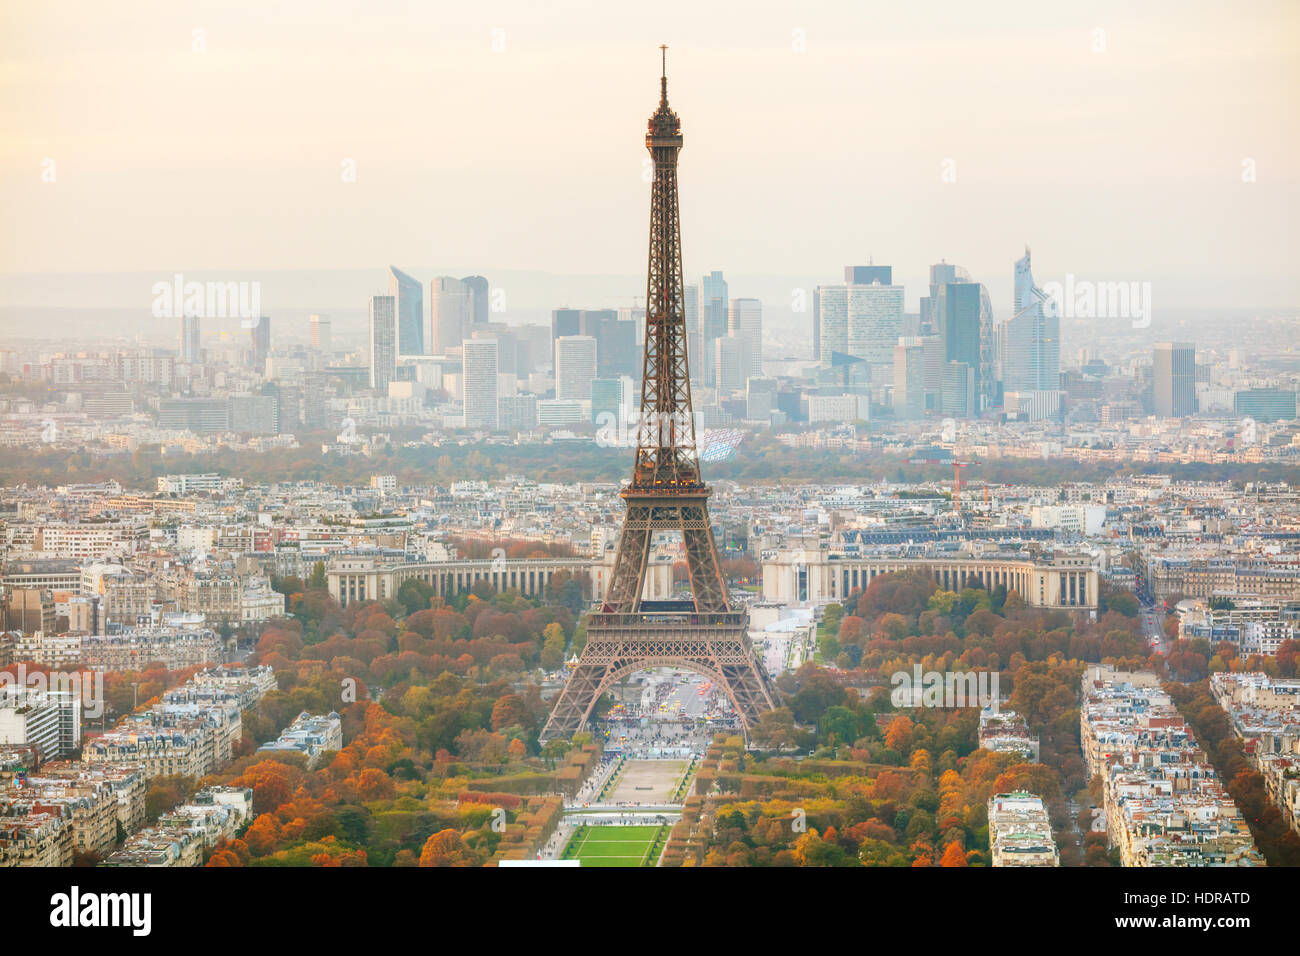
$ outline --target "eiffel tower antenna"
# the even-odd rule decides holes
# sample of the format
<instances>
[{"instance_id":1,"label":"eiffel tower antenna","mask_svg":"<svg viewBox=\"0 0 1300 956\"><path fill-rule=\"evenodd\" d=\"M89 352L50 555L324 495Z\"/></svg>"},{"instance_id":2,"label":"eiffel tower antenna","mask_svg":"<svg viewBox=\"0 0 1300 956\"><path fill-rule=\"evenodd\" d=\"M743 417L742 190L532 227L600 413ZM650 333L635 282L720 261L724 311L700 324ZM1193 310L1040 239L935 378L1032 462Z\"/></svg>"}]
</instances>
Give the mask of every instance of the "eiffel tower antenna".
<instances>
[{"instance_id":1,"label":"eiffel tower antenna","mask_svg":"<svg viewBox=\"0 0 1300 956\"><path fill-rule=\"evenodd\" d=\"M682 667L707 677L728 696L746 733L761 713L776 707L777 693L747 638L748 612L732 606L719 560L706 505L712 490L703 482L697 450L688 361L676 164L683 142L679 119L667 102L666 46L661 46L663 68L659 106L648 122L645 144L653 159L641 409L631 483L621 492L627 511L604 599L588 616L588 641L542 732L541 739L567 738L583 728L601 695L632 673L652 667ZM674 599L671 580L649 589L669 592L646 599L650 549L657 531L680 535L691 586L690 600Z\"/></svg>"}]
</instances>

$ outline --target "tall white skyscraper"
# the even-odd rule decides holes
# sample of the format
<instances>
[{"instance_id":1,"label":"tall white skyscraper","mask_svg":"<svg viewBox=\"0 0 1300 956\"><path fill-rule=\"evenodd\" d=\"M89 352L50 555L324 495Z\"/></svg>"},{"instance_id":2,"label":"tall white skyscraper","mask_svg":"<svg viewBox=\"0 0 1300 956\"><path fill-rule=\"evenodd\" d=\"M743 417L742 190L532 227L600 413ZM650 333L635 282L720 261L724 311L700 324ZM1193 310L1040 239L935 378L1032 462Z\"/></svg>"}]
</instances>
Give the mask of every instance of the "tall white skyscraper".
<instances>
[{"instance_id":1,"label":"tall white skyscraper","mask_svg":"<svg viewBox=\"0 0 1300 956\"><path fill-rule=\"evenodd\" d=\"M743 372L745 378L762 377L763 373L762 340L762 306L760 300L753 298L737 298L731 300L729 310L728 335L734 338L740 339L744 345L745 355L745 365Z\"/></svg>"},{"instance_id":2,"label":"tall white skyscraper","mask_svg":"<svg viewBox=\"0 0 1300 956\"><path fill-rule=\"evenodd\" d=\"M892 372L895 345L903 331L903 286L892 284L892 267L869 265L845 267L845 284L817 286L814 290L814 325L818 338L816 353L823 368L832 365L832 352L838 352L862 359L878 371Z\"/></svg>"},{"instance_id":3,"label":"tall white skyscraper","mask_svg":"<svg viewBox=\"0 0 1300 956\"><path fill-rule=\"evenodd\" d=\"M459 279L450 277L438 277L431 282L431 339L430 346L433 354L444 355L456 348L469 336L472 325L475 305L474 293L470 285Z\"/></svg>"},{"instance_id":4,"label":"tall white skyscraper","mask_svg":"<svg viewBox=\"0 0 1300 956\"><path fill-rule=\"evenodd\" d=\"M894 380L893 405L896 418L900 420L909 420L923 417L926 404L925 397L927 380L926 357L926 341L923 337L902 338L894 348Z\"/></svg>"},{"instance_id":5,"label":"tall white skyscraper","mask_svg":"<svg viewBox=\"0 0 1300 956\"><path fill-rule=\"evenodd\" d=\"M873 284L867 285L848 285L847 290L847 349L850 354L863 359L872 366L893 366L893 350L901 333L903 324L903 286Z\"/></svg>"},{"instance_id":6,"label":"tall white skyscraper","mask_svg":"<svg viewBox=\"0 0 1300 956\"><path fill-rule=\"evenodd\" d=\"M499 343L495 338L484 337L463 340L461 344L463 369L462 380L462 399L466 428L478 428L497 429L500 424L498 398Z\"/></svg>"},{"instance_id":7,"label":"tall white skyscraper","mask_svg":"<svg viewBox=\"0 0 1300 956\"><path fill-rule=\"evenodd\" d=\"M748 349L744 339L728 336L716 338L714 344L715 367L714 372L715 387L720 395L732 393L743 389L745 384L745 371Z\"/></svg>"},{"instance_id":8,"label":"tall white skyscraper","mask_svg":"<svg viewBox=\"0 0 1300 956\"><path fill-rule=\"evenodd\" d=\"M395 376L397 353L396 297L389 295L371 296L369 314L370 375L370 387L383 394L387 394L389 384Z\"/></svg>"},{"instance_id":9,"label":"tall white skyscraper","mask_svg":"<svg viewBox=\"0 0 1300 956\"><path fill-rule=\"evenodd\" d=\"M331 321L327 315L313 314L309 318L310 343L312 348L321 352L328 353L331 349Z\"/></svg>"},{"instance_id":10,"label":"tall white skyscraper","mask_svg":"<svg viewBox=\"0 0 1300 956\"><path fill-rule=\"evenodd\" d=\"M700 312L699 303L700 289L698 284L691 284L684 287L684 314L687 333L698 332L700 328Z\"/></svg>"},{"instance_id":11,"label":"tall white skyscraper","mask_svg":"<svg viewBox=\"0 0 1300 956\"><path fill-rule=\"evenodd\" d=\"M1153 348L1152 391L1154 411L1157 416L1165 418L1180 418L1194 415L1196 411L1196 365L1194 344L1187 342L1164 342L1155 344Z\"/></svg>"},{"instance_id":12,"label":"tall white skyscraper","mask_svg":"<svg viewBox=\"0 0 1300 956\"><path fill-rule=\"evenodd\" d=\"M828 285L816 287L814 296L819 330L820 361L822 366L830 368L833 352L848 353L848 285Z\"/></svg>"},{"instance_id":13,"label":"tall white skyscraper","mask_svg":"<svg viewBox=\"0 0 1300 956\"><path fill-rule=\"evenodd\" d=\"M200 317L196 313L182 316L180 323L180 338L179 343L180 361L189 364L200 364L201 358Z\"/></svg>"},{"instance_id":14,"label":"tall white skyscraper","mask_svg":"<svg viewBox=\"0 0 1300 956\"><path fill-rule=\"evenodd\" d=\"M590 336L560 336L555 341L555 375L557 400L591 400L591 381L596 378L597 366L597 349L595 337Z\"/></svg>"},{"instance_id":15,"label":"tall white skyscraper","mask_svg":"<svg viewBox=\"0 0 1300 956\"><path fill-rule=\"evenodd\" d=\"M684 287L684 308L686 328L687 359L692 385L700 385L707 378L703 373L703 364L706 360L702 332L700 313L700 288L698 284L692 284Z\"/></svg>"}]
</instances>

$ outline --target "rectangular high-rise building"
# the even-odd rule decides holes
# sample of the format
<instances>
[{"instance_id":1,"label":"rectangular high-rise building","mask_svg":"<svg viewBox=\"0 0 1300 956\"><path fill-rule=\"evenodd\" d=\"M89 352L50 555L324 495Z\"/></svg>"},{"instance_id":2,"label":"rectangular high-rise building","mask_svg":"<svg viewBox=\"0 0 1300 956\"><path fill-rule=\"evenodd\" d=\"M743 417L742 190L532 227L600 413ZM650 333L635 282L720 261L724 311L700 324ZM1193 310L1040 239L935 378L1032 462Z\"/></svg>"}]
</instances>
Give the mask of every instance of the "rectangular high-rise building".
<instances>
[{"instance_id":1,"label":"rectangular high-rise building","mask_svg":"<svg viewBox=\"0 0 1300 956\"><path fill-rule=\"evenodd\" d=\"M217 434L230 430L230 398L164 398L159 401L158 428L163 429L187 430L199 434Z\"/></svg>"},{"instance_id":2,"label":"rectangular high-rise building","mask_svg":"<svg viewBox=\"0 0 1300 956\"><path fill-rule=\"evenodd\" d=\"M259 435L274 434L278 432L277 398L275 394L264 394L260 395L236 395L230 397L230 428L232 432Z\"/></svg>"},{"instance_id":3,"label":"rectangular high-rise building","mask_svg":"<svg viewBox=\"0 0 1300 956\"><path fill-rule=\"evenodd\" d=\"M939 335L940 322L937 311L940 287L950 282L959 281L958 266L942 262L930 266L929 295L920 299L920 335Z\"/></svg>"},{"instance_id":4,"label":"rectangular high-rise building","mask_svg":"<svg viewBox=\"0 0 1300 956\"><path fill-rule=\"evenodd\" d=\"M972 417L976 412L976 388L975 373L968 363L957 361L949 361L944 366L942 372L942 394L941 411L943 415L958 418Z\"/></svg>"},{"instance_id":5,"label":"rectangular high-rise building","mask_svg":"<svg viewBox=\"0 0 1300 956\"><path fill-rule=\"evenodd\" d=\"M314 314L309 317L309 324L310 344L313 349L323 353L328 353L331 349L331 322L329 316L318 314Z\"/></svg>"},{"instance_id":6,"label":"rectangular high-rise building","mask_svg":"<svg viewBox=\"0 0 1300 956\"><path fill-rule=\"evenodd\" d=\"M746 366L743 370L744 378L761 377L763 373L762 342L762 305L760 300L753 298L737 298L731 300L729 308L728 333L730 337L743 340L746 356Z\"/></svg>"},{"instance_id":7,"label":"rectangular high-rise building","mask_svg":"<svg viewBox=\"0 0 1300 956\"><path fill-rule=\"evenodd\" d=\"M684 309L688 363L690 379L693 384L703 383L702 364L704 360L704 349L702 335L700 300L700 288L697 283L684 287ZM642 370L638 367L638 379Z\"/></svg>"},{"instance_id":8,"label":"rectangular high-rise building","mask_svg":"<svg viewBox=\"0 0 1300 956\"><path fill-rule=\"evenodd\" d=\"M184 315L180 321L179 349L181 362L191 364L200 364L201 358L200 319L199 315Z\"/></svg>"},{"instance_id":9,"label":"rectangular high-rise building","mask_svg":"<svg viewBox=\"0 0 1300 956\"><path fill-rule=\"evenodd\" d=\"M555 394L557 400L590 400L592 380L597 377L597 343L595 337L584 335L560 336L555 342Z\"/></svg>"},{"instance_id":10,"label":"rectangular high-rise building","mask_svg":"<svg viewBox=\"0 0 1300 956\"><path fill-rule=\"evenodd\" d=\"M939 335L943 344L945 363L960 363L966 366L973 376L977 396L981 390L980 372L982 365L983 344L982 335L983 287L979 283L958 281L941 285L938 290L936 309L939 322ZM966 406L964 382L961 387L962 396L943 397L943 408ZM944 386L945 392L950 381L956 381L945 371ZM975 406L965 414L974 414L979 408Z\"/></svg>"},{"instance_id":11,"label":"rectangular high-rise building","mask_svg":"<svg viewBox=\"0 0 1300 956\"><path fill-rule=\"evenodd\" d=\"M480 328L487 325L490 320L491 305L490 296L490 286L488 280L481 276L467 276L459 280L468 291L470 299L469 316L471 327Z\"/></svg>"},{"instance_id":12,"label":"rectangular high-rise building","mask_svg":"<svg viewBox=\"0 0 1300 956\"><path fill-rule=\"evenodd\" d=\"M419 281L390 265L388 294L396 299L398 355L421 355L425 353L423 326L424 317L422 287Z\"/></svg>"},{"instance_id":13,"label":"rectangular high-rise building","mask_svg":"<svg viewBox=\"0 0 1300 956\"><path fill-rule=\"evenodd\" d=\"M270 351L271 321L269 316L262 315L256 318L250 330L250 336L253 366L259 374L265 374L266 359Z\"/></svg>"},{"instance_id":14,"label":"rectangular high-rise building","mask_svg":"<svg viewBox=\"0 0 1300 956\"><path fill-rule=\"evenodd\" d=\"M847 287L847 350L849 354L861 358L872 366L893 366L893 350L902 331L904 294L903 287L876 283L869 285L851 285Z\"/></svg>"},{"instance_id":15,"label":"rectangular high-rise building","mask_svg":"<svg viewBox=\"0 0 1300 956\"><path fill-rule=\"evenodd\" d=\"M506 431L523 431L537 428L538 422L537 396L530 394L508 396L499 396L498 401L499 418L498 429Z\"/></svg>"},{"instance_id":16,"label":"rectangular high-rise building","mask_svg":"<svg viewBox=\"0 0 1300 956\"><path fill-rule=\"evenodd\" d=\"M462 381L462 400L466 428L483 428L495 430L500 426L499 405L498 372L499 366L498 343L495 338L484 337L463 340L461 344L463 368Z\"/></svg>"},{"instance_id":17,"label":"rectangular high-rise building","mask_svg":"<svg viewBox=\"0 0 1300 956\"><path fill-rule=\"evenodd\" d=\"M716 338L714 345L715 365L714 383L717 390L721 395L741 390L745 385L745 369L748 363L747 344L744 339L727 336Z\"/></svg>"},{"instance_id":18,"label":"rectangular high-rise building","mask_svg":"<svg viewBox=\"0 0 1300 956\"><path fill-rule=\"evenodd\" d=\"M552 311L552 347L562 337L589 336L596 341L598 365L597 374L603 378L640 374L640 353L637 334L638 323L630 317L625 318L615 309L589 310L563 308Z\"/></svg>"},{"instance_id":19,"label":"rectangular high-rise building","mask_svg":"<svg viewBox=\"0 0 1300 956\"><path fill-rule=\"evenodd\" d=\"M0 685L0 744L35 747L42 763L72 754L81 743L81 701L79 695L70 691L38 689L14 685Z\"/></svg>"},{"instance_id":20,"label":"rectangular high-rise building","mask_svg":"<svg viewBox=\"0 0 1300 956\"><path fill-rule=\"evenodd\" d=\"M612 320L601 321L596 337L597 341L598 375L608 377L628 375L640 377L641 351L638 345L637 322L616 317Z\"/></svg>"},{"instance_id":21,"label":"rectangular high-rise building","mask_svg":"<svg viewBox=\"0 0 1300 956\"><path fill-rule=\"evenodd\" d=\"M714 350L717 339L727 335L729 300L728 285L721 272L716 270L701 278L699 302L698 306L702 349L705 353L702 357L702 379L705 385L711 386L715 384L716 363Z\"/></svg>"},{"instance_id":22,"label":"rectangular high-rise building","mask_svg":"<svg viewBox=\"0 0 1300 956\"><path fill-rule=\"evenodd\" d=\"M904 338L894 347L894 380L893 403L896 418L900 420L913 420L923 417L926 405L926 383L927 377L925 340L920 338Z\"/></svg>"},{"instance_id":23,"label":"rectangular high-rise building","mask_svg":"<svg viewBox=\"0 0 1300 956\"><path fill-rule=\"evenodd\" d=\"M819 342L818 357L823 367L831 367L833 353L848 354L848 322L847 318L848 298L846 285L817 286L814 291L814 304L818 316L816 324L819 328Z\"/></svg>"},{"instance_id":24,"label":"rectangular high-rise building","mask_svg":"<svg viewBox=\"0 0 1300 956\"><path fill-rule=\"evenodd\" d=\"M812 331L813 361L821 362L821 321L820 288L814 287L812 294Z\"/></svg>"},{"instance_id":25,"label":"rectangular high-rise building","mask_svg":"<svg viewBox=\"0 0 1300 956\"><path fill-rule=\"evenodd\" d=\"M1260 422L1272 422L1282 420L1294 420L1297 416L1297 394L1294 390L1277 388L1250 388L1237 391L1234 396L1234 410L1236 415L1248 417Z\"/></svg>"},{"instance_id":26,"label":"rectangular high-rise building","mask_svg":"<svg viewBox=\"0 0 1300 956\"><path fill-rule=\"evenodd\" d=\"M579 335L590 337L595 340L597 367L596 374L602 377L613 377L625 374L633 374L635 370L637 351L636 325L629 321L620 321L617 310L611 309L596 310L582 310Z\"/></svg>"},{"instance_id":27,"label":"rectangular high-rise building","mask_svg":"<svg viewBox=\"0 0 1300 956\"><path fill-rule=\"evenodd\" d=\"M845 269L846 277L871 278L873 282L818 286L814 290L814 323L818 338L816 352L823 368L833 365L833 353L854 356L873 366L892 368L894 347L903 330L903 288L880 281L892 277L892 266L850 266Z\"/></svg>"},{"instance_id":28,"label":"rectangular high-rise building","mask_svg":"<svg viewBox=\"0 0 1300 956\"><path fill-rule=\"evenodd\" d=\"M886 286L892 285L892 266L845 266L844 271L844 280L846 284L855 285L865 285L878 284Z\"/></svg>"},{"instance_id":29,"label":"rectangular high-rise building","mask_svg":"<svg viewBox=\"0 0 1300 956\"><path fill-rule=\"evenodd\" d=\"M1172 418L1188 417L1195 413L1195 399L1196 367L1194 346L1189 343L1167 342L1155 344L1153 354L1153 387L1152 396L1155 415L1159 417Z\"/></svg>"},{"instance_id":30,"label":"rectangular high-rise building","mask_svg":"<svg viewBox=\"0 0 1300 956\"><path fill-rule=\"evenodd\" d=\"M684 313L686 330L688 334L700 331L700 310L699 305L700 289L698 284L685 285L684 292Z\"/></svg>"},{"instance_id":31,"label":"rectangular high-rise building","mask_svg":"<svg viewBox=\"0 0 1300 956\"><path fill-rule=\"evenodd\" d=\"M430 346L432 354L445 355L457 348L470 334L475 304L471 288L459 279L451 277L437 277L431 283L431 308L430 319L431 337Z\"/></svg>"},{"instance_id":32,"label":"rectangular high-rise building","mask_svg":"<svg viewBox=\"0 0 1300 956\"><path fill-rule=\"evenodd\" d=\"M387 394L389 383L395 378L397 354L397 299L390 295L371 296L369 304L369 321L370 387L382 394Z\"/></svg>"},{"instance_id":33,"label":"rectangular high-rise building","mask_svg":"<svg viewBox=\"0 0 1300 956\"><path fill-rule=\"evenodd\" d=\"M592 381L591 396L591 417L593 422L599 425L616 425L633 418L635 401L633 380L628 376L621 376L617 378L598 378Z\"/></svg>"}]
</instances>

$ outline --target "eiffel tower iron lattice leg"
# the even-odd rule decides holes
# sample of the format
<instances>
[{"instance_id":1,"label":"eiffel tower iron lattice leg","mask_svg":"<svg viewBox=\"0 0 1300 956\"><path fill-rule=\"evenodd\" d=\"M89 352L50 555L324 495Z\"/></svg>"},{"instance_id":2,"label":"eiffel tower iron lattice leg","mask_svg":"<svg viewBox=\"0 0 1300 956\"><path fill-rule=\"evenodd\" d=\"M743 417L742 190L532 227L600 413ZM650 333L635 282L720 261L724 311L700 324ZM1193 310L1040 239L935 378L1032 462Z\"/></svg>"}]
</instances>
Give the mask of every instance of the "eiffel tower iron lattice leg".
<instances>
[{"instance_id":1,"label":"eiffel tower iron lattice leg","mask_svg":"<svg viewBox=\"0 0 1300 956\"><path fill-rule=\"evenodd\" d=\"M705 676L727 695L747 735L761 714L778 706L779 696L748 639L748 611L731 605L706 506L711 491L702 479L696 445L687 350L676 167L683 140L677 115L668 106L665 68L659 107L650 119L645 143L654 161L646 305L646 323L638 443L631 484L622 493L627 511L604 602L587 619L588 641L555 703L540 739L566 739L585 727L601 695L634 672L655 667L679 667ZM690 600L642 600L655 531L680 535L691 586Z\"/></svg>"}]
</instances>

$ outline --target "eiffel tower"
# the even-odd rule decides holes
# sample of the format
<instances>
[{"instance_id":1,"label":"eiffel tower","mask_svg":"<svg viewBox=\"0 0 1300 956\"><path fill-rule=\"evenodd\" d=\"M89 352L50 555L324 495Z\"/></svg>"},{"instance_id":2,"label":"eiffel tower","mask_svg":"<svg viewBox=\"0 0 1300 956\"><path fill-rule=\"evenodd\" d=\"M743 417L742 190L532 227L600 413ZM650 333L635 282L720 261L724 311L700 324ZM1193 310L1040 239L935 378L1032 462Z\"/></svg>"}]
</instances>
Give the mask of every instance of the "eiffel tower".
<instances>
[{"instance_id":1,"label":"eiffel tower","mask_svg":"<svg viewBox=\"0 0 1300 956\"><path fill-rule=\"evenodd\" d=\"M707 677L728 696L747 735L760 714L776 707L777 693L748 640L748 612L731 604L719 562L707 510L710 488L703 482L696 445L688 365L677 187L677 159L683 143L679 119L668 105L665 52L659 107L649 120L645 143L653 159L645 338L638 442L631 484L621 492L627 511L605 600L587 616L587 642L540 735L541 739L568 738L585 727L597 701L609 688L637 671L655 667L683 668ZM651 546L655 532L671 532L681 536L691 587L691 600L642 600Z\"/></svg>"}]
</instances>

